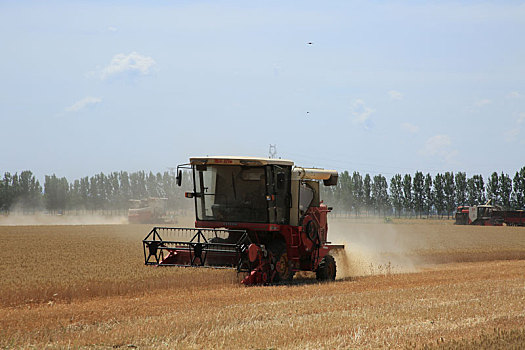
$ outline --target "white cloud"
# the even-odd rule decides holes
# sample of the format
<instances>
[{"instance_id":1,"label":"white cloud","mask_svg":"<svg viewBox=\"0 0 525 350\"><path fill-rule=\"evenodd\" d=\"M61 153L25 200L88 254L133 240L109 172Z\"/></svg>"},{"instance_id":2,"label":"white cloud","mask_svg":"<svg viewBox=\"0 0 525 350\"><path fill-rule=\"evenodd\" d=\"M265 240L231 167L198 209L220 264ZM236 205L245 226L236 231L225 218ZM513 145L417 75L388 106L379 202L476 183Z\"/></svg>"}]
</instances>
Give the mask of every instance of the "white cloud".
<instances>
[{"instance_id":1,"label":"white cloud","mask_svg":"<svg viewBox=\"0 0 525 350\"><path fill-rule=\"evenodd\" d=\"M375 110L367 106L366 106L365 102L361 99L357 99L352 102L351 111L353 118L354 123L360 124L364 125L365 129L369 129L371 125L369 119L371 114L375 112Z\"/></svg>"},{"instance_id":2,"label":"white cloud","mask_svg":"<svg viewBox=\"0 0 525 350\"><path fill-rule=\"evenodd\" d=\"M406 131L413 134L419 132L419 127L413 124L406 122L401 124L401 128Z\"/></svg>"},{"instance_id":3,"label":"white cloud","mask_svg":"<svg viewBox=\"0 0 525 350\"><path fill-rule=\"evenodd\" d=\"M476 100L475 105L477 107L481 107L492 103L492 100L488 99L481 99L477 101Z\"/></svg>"},{"instance_id":4,"label":"white cloud","mask_svg":"<svg viewBox=\"0 0 525 350\"><path fill-rule=\"evenodd\" d=\"M456 158L460 152L452 148L452 142L449 136L442 134L438 134L427 139L423 148L419 152L421 155L441 158L441 160L448 164L455 163Z\"/></svg>"},{"instance_id":5,"label":"white cloud","mask_svg":"<svg viewBox=\"0 0 525 350\"><path fill-rule=\"evenodd\" d=\"M141 55L136 52L133 52L127 55L125 54L118 54L113 57L109 65L103 68L100 76L103 79L113 76L129 73L141 75L147 75L151 73L156 64L156 63L152 57L144 56Z\"/></svg>"},{"instance_id":6,"label":"white cloud","mask_svg":"<svg viewBox=\"0 0 525 350\"><path fill-rule=\"evenodd\" d=\"M519 113L518 116L517 121L516 119L517 124L521 125L521 124L525 122L525 112L521 112L523 113Z\"/></svg>"},{"instance_id":7,"label":"white cloud","mask_svg":"<svg viewBox=\"0 0 525 350\"><path fill-rule=\"evenodd\" d=\"M471 112L477 113L487 106L493 103L494 102L490 99L479 99L475 101L474 101L472 105L468 106L468 111Z\"/></svg>"},{"instance_id":8,"label":"white cloud","mask_svg":"<svg viewBox=\"0 0 525 350\"><path fill-rule=\"evenodd\" d=\"M505 140L508 142L512 142L515 141L520 133L520 128L513 128L508 130L504 133Z\"/></svg>"},{"instance_id":9,"label":"white cloud","mask_svg":"<svg viewBox=\"0 0 525 350\"><path fill-rule=\"evenodd\" d=\"M521 112L520 114L519 112L515 121L515 126L510 129L509 129L504 133L504 137L507 142L513 142L517 140L519 135L521 134L522 129L522 125L525 124L525 112Z\"/></svg>"},{"instance_id":10,"label":"white cloud","mask_svg":"<svg viewBox=\"0 0 525 350\"><path fill-rule=\"evenodd\" d=\"M102 99L97 97L88 96L76 102L72 105L68 107L64 108L66 112L77 112L91 105L94 105L102 102Z\"/></svg>"},{"instance_id":11,"label":"white cloud","mask_svg":"<svg viewBox=\"0 0 525 350\"><path fill-rule=\"evenodd\" d=\"M429 138L426 142L424 148L421 150L422 154L429 155L436 155L441 154L448 148L449 148L452 143L450 138L448 135L444 135L440 134Z\"/></svg>"},{"instance_id":12,"label":"white cloud","mask_svg":"<svg viewBox=\"0 0 525 350\"><path fill-rule=\"evenodd\" d=\"M507 96L509 98L514 98L519 99L523 97L523 96L520 92L516 91L514 91L510 92Z\"/></svg>"},{"instance_id":13,"label":"white cloud","mask_svg":"<svg viewBox=\"0 0 525 350\"><path fill-rule=\"evenodd\" d=\"M107 26L107 30L111 32L117 32L118 30L117 28L113 26L109 26L108 28Z\"/></svg>"},{"instance_id":14,"label":"white cloud","mask_svg":"<svg viewBox=\"0 0 525 350\"><path fill-rule=\"evenodd\" d=\"M403 94L401 92L394 90L390 90L389 92L388 90L388 95L389 95L391 99L395 100L399 100L403 99Z\"/></svg>"}]
</instances>

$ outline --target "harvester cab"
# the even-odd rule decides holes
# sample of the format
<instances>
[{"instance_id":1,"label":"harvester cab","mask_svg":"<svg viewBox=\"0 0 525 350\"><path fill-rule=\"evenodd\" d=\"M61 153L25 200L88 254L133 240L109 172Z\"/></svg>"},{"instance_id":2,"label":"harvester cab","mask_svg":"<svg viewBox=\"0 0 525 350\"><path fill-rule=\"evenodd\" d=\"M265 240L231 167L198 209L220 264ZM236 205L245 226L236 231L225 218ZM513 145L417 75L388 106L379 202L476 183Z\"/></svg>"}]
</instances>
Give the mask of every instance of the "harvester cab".
<instances>
[{"instance_id":1,"label":"harvester cab","mask_svg":"<svg viewBox=\"0 0 525 350\"><path fill-rule=\"evenodd\" d=\"M199 157L190 159L190 163L181 165L177 169L177 183L181 183L183 169L191 170L193 181L193 192L187 192L185 196L194 200L196 217L195 228L178 228L154 227L143 241L145 265L172 266L190 266L228 268L236 268L238 272L245 272L246 276L242 281L245 285L270 283L290 280L296 271L315 271L319 280L334 280L336 273L336 263L330 252L337 249L344 249L343 245L333 245L328 240L327 213L332 210L320 200L320 185L331 186L337 184L338 174L335 170L296 167L290 160L241 157ZM165 237L186 237L187 241L166 240Z\"/></svg>"}]
</instances>

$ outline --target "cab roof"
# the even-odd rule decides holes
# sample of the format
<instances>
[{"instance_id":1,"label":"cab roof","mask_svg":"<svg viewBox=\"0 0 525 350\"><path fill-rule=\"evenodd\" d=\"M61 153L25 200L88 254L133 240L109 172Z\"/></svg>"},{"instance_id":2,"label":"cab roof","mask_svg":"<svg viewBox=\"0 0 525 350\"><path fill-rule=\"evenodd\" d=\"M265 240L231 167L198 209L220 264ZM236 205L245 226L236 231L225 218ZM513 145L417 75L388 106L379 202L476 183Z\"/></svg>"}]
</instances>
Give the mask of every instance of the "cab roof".
<instances>
[{"instance_id":1,"label":"cab roof","mask_svg":"<svg viewBox=\"0 0 525 350\"><path fill-rule=\"evenodd\" d=\"M207 156L205 157L194 157L190 158L190 164L195 165L213 164L214 165L238 165L255 166L274 165L293 166L294 162L290 160L281 159L265 158L253 157L231 156Z\"/></svg>"}]
</instances>

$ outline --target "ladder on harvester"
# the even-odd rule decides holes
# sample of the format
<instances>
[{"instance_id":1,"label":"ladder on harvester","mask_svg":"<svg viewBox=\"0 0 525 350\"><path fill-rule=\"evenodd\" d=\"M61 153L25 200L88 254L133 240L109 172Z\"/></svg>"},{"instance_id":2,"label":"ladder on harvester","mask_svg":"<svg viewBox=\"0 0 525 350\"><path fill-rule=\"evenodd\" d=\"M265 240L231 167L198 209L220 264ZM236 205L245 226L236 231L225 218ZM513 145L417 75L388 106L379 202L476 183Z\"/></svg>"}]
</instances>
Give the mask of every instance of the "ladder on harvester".
<instances>
[{"instance_id":1,"label":"ladder on harvester","mask_svg":"<svg viewBox=\"0 0 525 350\"><path fill-rule=\"evenodd\" d=\"M299 231L291 230L291 238L290 251L291 259L289 256L289 259L292 263L292 268L295 270L299 270L300 266L300 259L299 250L300 242L301 236L300 238L301 232Z\"/></svg>"}]
</instances>

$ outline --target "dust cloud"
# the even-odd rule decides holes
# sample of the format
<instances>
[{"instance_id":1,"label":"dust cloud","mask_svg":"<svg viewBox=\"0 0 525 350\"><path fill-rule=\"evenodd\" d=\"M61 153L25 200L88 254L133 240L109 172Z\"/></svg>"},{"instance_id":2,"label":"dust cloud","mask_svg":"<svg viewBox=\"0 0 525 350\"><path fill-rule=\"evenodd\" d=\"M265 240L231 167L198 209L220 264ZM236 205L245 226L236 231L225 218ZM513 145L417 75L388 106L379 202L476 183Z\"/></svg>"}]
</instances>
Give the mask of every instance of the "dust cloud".
<instances>
[{"instance_id":1,"label":"dust cloud","mask_svg":"<svg viewBox=\"0 0 525 350\"><path fill-rule=\"evenodd\" d=\"M377 222L364 223L341 219L330 220L328 234L329 240L335 244L345 244L345 251L335 252L338 274L337 279L369 275L414 272L418 270L418 261L411 253L411 246L404 236L398 233L394 225Z\"/></svg>"},{"instance_id":2,"label":"dust cloud","mask_svg":"<svg viewBox=\"0 0 525 350\"><path fill-rule=\"evenodd\" d=\"M128 219L127 215L115 215L85 214L77 215L73 214L57 215L38 213L33 215L21 214L0 215L0 226L22 226L45 225L115 225L128 224ZM194 227L195 217L184 213L185 214L175 214L169 223L165 222L150 223L150 225L185 227Z\"/></svg>"},{"instance_id":3,"label":"dust cloud","mask_svg":"<svg viewBox=\"0 0 525 350\"><path fill-rule=\"evenodd\" d=\"M114 216L92 215L58 215L36 214L32 215L14 214L9 215L0 215L0 226L10 226L33 225L110 225L127 224L128 222L127 216Z\"/></svg>"}]
</instances>

